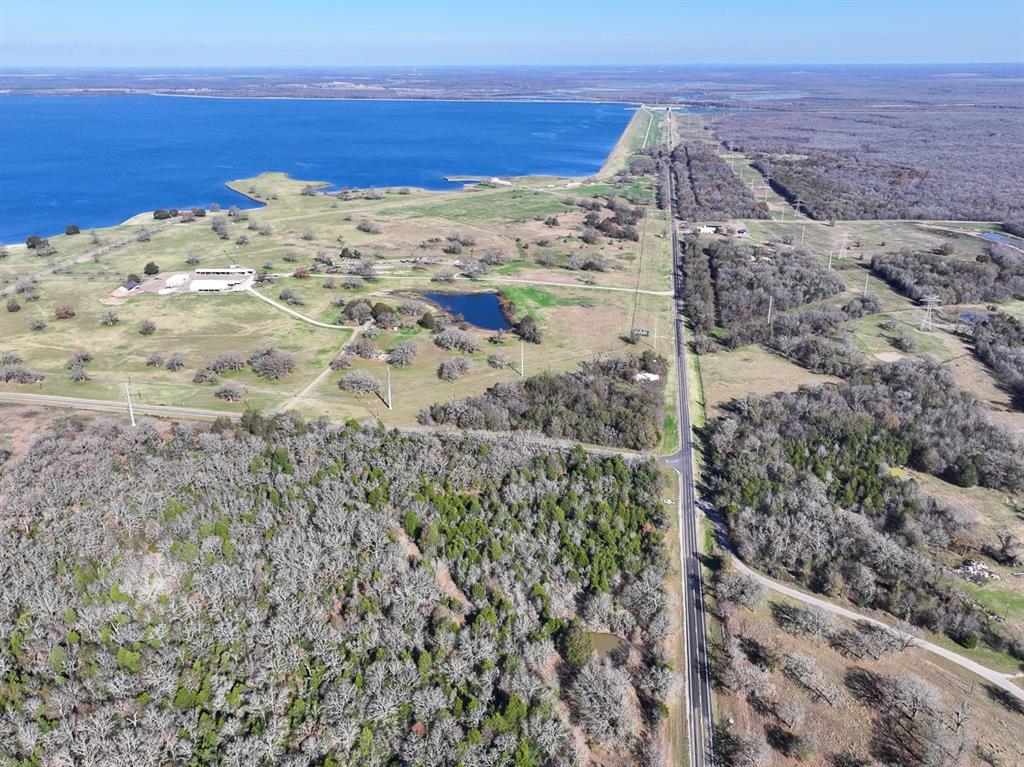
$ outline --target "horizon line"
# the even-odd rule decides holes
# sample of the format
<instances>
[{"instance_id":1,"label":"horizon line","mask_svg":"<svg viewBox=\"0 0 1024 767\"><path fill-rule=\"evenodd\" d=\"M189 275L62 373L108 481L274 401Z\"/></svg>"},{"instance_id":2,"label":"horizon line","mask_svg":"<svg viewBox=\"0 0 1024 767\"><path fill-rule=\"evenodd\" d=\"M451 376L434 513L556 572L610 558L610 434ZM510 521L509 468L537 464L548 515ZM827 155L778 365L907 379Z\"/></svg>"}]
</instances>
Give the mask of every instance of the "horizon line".
<instances>
[{"instance_id":1,"label":"horizon line","mask_svg":"<svg viewBox=\"0 0 1024 767\"><path fill-rule=\"evenodd\" d=\"M1014 66L1024 68L1024 60L1013 61L894 61L834 62L798 61L784 62L674 62L661 64L629 63L606 64L596 63L545 63L523 64L501 63L437 63L427 64L417 63L395 64L315 64L311 65L265 64L245 64L169 65L151 64L116 65L72 64L50 66L46 65L0 65L0 72L29 70L34 71L86 70L107 71L158 70L199 71L212 69L229 70L288 70L316 70L342 68L357 70L409 68L433 69L514 68L526 69L555 68L656 69L675 67L783 67L810 66L823 67L894 66L919 67L932 66Z\"/></svg>"}]
</instances>

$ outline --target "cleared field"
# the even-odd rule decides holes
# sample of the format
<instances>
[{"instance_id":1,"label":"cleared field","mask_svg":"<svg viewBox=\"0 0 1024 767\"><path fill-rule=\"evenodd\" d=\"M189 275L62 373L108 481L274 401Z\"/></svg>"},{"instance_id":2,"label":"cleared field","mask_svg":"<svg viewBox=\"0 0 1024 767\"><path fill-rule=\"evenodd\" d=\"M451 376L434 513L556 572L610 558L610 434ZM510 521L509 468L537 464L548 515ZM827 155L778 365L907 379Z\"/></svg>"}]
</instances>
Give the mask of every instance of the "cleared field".
<instances>
[{"instance_id":1,"label":"cleared field","mask_svg":"<svg viewBox=\"0 0 1024 767\"><path fill-rule=\"evenodd\" d=\"M244 294L206 295L141 296L120 306L106 307L91 300L94 285L89 281L58 279L41 283L40 299L19 312L19 319L44 318L47 328L4 337L3 350L17 353L28 368L45 374L42 384L8 389L101 399L123 399L125 383L130 383L133 395L143 402L236 410L245 406L267 407L299 386L305 371L324 365L352 334L350 329L326 330L293 319ZM272 346L297 356L297 370L283 382L260 380L247 371L225 374L222 380L234 380L245 386L246 400L233 405L214 398L215 386L192 384L193 373L220 353L231 351L246 354L262 346ZM94 356L85 366L90 381L72 382L65 365L69 354L85 350ZM156 352L166 360L175 353L182 356L185 366L177 372L146 364L146 358ZM53 307L61 302L77 307L74 318L55 321ZM100 322L102 314L112 309L118 314L118 324L107 327ZM144 319L155 323L156 331L145 337L138 332Z\"/></svg>"},{"instance_id":2,"label":"cleared field","mask_svg":"<svg viewBox=\"0 0 1024 767\"><path fill-rule=\"evenodd\" d=\"M998 547L998 536L1003 533L1012 534L1024 541L1024 497L1018 496L980 487L962 488L921 472L909 471L929 495L944 503L966 511L977 524L975 538L983 545ZM982 560L999 578L977 586L966 584L966 588L995 615L1018 625L1024 632L1024 577L1014 574L1024 571L1024 568L1006 566L990 556L981 555ZM960 564L962 560L950 555L947 562L953 566Z\"/></svg>"},{"instance_id":3,"label":"cleared field","mask_svg":"<svg viewBox=\"0 0 1024 767\"><path fill-rule=\"evenodd\" d=\"M892 221L845 221L830 223L810 220L790 221L787 216L787 221L748 220L744 222L751 240L756 243L788 241L825 257L833 253L835 266L850 262L869 261L872 255L897 251L903 248L926 251L950 242L958 254L972 259L984 251L985 241L969 233L985 228L979 225L972 229L970 225L957 222L956 227L946 227L934 222Z\"/></svg>"},{"instance_id":4,"label":"cleared field","mask_svg":"<svg viewBox=\"0 0 1024 767\"><path fill-rule=\"evenodd\" d=\"M705 397L705 407L708 417L719 415L723 404L747 394L767 394L777 391L793 391L805 384L830 382L838 379L813 373L757 345L752 345L730 352L726 351L700 355L701 378Z\"/></svg>"}]
</instances>

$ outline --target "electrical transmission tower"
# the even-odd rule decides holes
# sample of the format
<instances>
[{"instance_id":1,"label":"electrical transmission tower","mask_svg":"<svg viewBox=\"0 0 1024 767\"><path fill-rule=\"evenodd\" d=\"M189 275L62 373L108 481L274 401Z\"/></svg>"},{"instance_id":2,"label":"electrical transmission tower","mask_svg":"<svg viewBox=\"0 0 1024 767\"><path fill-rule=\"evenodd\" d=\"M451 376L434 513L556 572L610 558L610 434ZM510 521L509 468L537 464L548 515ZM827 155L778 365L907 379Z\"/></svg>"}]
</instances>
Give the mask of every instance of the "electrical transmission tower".
<instances>
[{"instance_id":1,"label":"electrical transmission tower","mask_svg":"<svg viewBox=\"0 0 1024 767\"><path fill-rule=\"evenodd\" d=\"M136 427L136 422L134 412L134 408L132 402L130 393L129 384L125 383L124 385L127 401L128 410L130 418L130 422L132 427Z\"/></svg>"},{"instance_id":2,"label":"electrical transmission tower","mask_svg":"<svg viewBox=\"0 0 1024 767\"><path fill-rule=\"evenodd\" d=\"M842 234L842 239L838 256L841 259L845 257L847 249L849 233L845 231Z\"/></svg>"},{"instance_id":3,"label":"electrical transmission tower","mask_svg":"<svg viewBox=\"0 0 1024 767\"><path fill-rule=\"evenodd\" d=\"M924 297L923 299L925 310L925 315L920 326L922 331L928 331L932 330L933 324L932 314L938 304L939 296L932 294Z\"/></svg>"}]
</instances>

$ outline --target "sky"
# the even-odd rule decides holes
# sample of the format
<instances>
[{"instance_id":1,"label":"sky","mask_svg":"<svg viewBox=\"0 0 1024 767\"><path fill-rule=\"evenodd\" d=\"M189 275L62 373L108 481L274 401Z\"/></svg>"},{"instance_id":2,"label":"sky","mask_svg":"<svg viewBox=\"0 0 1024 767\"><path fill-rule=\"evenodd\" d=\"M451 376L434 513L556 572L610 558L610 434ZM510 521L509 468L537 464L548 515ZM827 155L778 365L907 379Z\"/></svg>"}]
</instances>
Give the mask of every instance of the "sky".
<instances>
[{"instance_id":1,"label":"sky","mask_svg":"<svg viewBox=\"0 0 1024 767\"><path fill-rule=\"evenodd\" d=\"M0 0L0 67L254 67L422 65L524 65L942 63L1024 63L1024 0L475 0L382 0L359 2L336 0L158 0Z\"/></svg>"}]
</instances>

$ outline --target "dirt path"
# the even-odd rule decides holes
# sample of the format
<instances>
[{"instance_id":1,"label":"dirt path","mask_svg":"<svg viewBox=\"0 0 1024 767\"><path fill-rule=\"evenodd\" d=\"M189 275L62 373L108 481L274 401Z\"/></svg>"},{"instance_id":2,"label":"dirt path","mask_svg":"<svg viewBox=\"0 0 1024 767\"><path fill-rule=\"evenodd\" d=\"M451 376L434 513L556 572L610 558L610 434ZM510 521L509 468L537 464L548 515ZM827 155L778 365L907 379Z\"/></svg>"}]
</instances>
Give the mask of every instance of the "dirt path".
<instances>
[{"instance_id":1,"label":"dirt path","mask_svg":"<svg viewBox=\"0 0 1024 767\"><path fill-rule=\"evenodd\" d=\"M323 371L322 371L300 391L292 397L282 403L274 412L283 413L293 408L312 391L318 387L331 373L332 369L329 363ZM354 329L352 335L346 341L341 348L342 351L352 345L357 339L372 323L368 321L367 323Z\"/></svg>"},{"instance_id":2,"label":"dirt path","mask_svg":"<svg viewBox=\"0 0 1024 767\"><path fill-rule=\"evenodd\" d=\"M121 413L127 416L127 402L47 395L23 392L14 392L0 391L0 400L8 401L17 403ZM215 419L221 417L233 419L239 418L240 414L236 412L174 406L147 404L133 401L133 408L137 414L145 414L202 419Z\"/></svg>"},{"instance_id":3,"label":"dirt path","mask_svg":"<svg viewBox=\"0 0 1024 767\"><path fill-rule=\"evenodd\" d=\"M773 580L750 568L735 556L732 563L739 571L755 580L766 588L795 600L812 605L827 612L854 621L866 621L878 626L892 628L884 622L838 605ZM989 668L943 646L918 638L913 644L968 670L1019 699L1024 701L1024 690L1011 680L1021 675L1017 673L1003 673Z\"/></svg>"},{"instance_id":4,"label":"dirt path","mask_svg":"<svg viewBox=\"0 0 1024 767\"><path fill-rule=\"evenodd\" d=\"M300 320L319 327L335 330L351 330L343 326L320 322L293 310L285 305L273 300L250 287L245 289L245 292L252 295L278 309Z\"/></svg>"}]
</instances>

